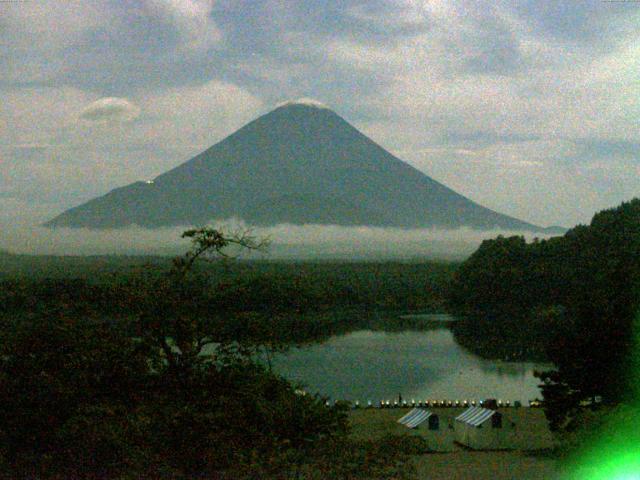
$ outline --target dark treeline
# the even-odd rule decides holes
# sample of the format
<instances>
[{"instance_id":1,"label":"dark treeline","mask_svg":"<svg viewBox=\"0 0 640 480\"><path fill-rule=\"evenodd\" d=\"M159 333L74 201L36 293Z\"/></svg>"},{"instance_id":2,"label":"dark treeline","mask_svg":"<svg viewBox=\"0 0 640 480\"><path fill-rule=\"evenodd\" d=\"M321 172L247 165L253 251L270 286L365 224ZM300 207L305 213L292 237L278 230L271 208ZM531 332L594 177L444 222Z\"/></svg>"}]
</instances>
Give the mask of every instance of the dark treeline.
<instances>
[{"instance_id":1,"label":"dark treeline","mask_svg":"<svg viewBox=\"0 0 640 480\"><path fill-rule=\"evenodd\" d=\"M236 260L196 266L198 272L205 273L221 287L215 290L221 307L226 303L231 309L241 304L250 310L341 308L356 307L360 309L421 311L434 312L443 310L446 285L458 264L451 262L358 262L312 261L298 262L247 260ZM13 289L17 283L24 283L26 288L40 290L61 286L70 281L77 286L83 283L108 289L144 275L148 277L169 267L172 260L161 257L66 257L0 254L0 278L5 288Z\"/></svg>"},{"instance_id":2,"label":"dark treeline","mask_svg":"<svg viewBox=\"0 0 640 480\"><path fill-rule=\"evenodd\" d=\"M448 263L337 263L329 262L281 263L240 261L197 265L190 277L183 282L183 288L191 289L202 310L218 321L218 334L235 339L265 340L282 345L321 340L330 335L359 328L394 329L410 327L420 328L419 322L398 319L398 311L440 312L444 308L446 285L457 265ZM63 311L105 321L126 318L137 314L146 294L155 295L152 287L167 266L164 260L127 267L113 273L107 265L104 270L70 270L80 278L31 278L19 277L0 282L0 313L6 317L22 315L26 313Z\"/></svg>"},{"instance_id":3,"label":"dark treeline","mask_svg":"<svg viewBox=\"0 0 640 480\"><path fill-rule=\"evenodd\" d=\"M23 278L34 280L41 279L79 278L88 279L98 278L109 274L121 274L146 265L151 265L161 268L168 268L171 263L171 257L151 256L99 255L40 255L16 254L9 251L0 249L0 280Z\"/></svg>"},{"instance_id":4,"label":"dark treeline","mask_svg":"<svg viewBox=\"0 0 640 480\"><path fill-rule=\"evenodd\" d=\"M630 354L634 344L634 323L640 304L640 200L636 199L595 215L589 226L578 226L560 237L528 243L521 237L499 238L483 242L479 248L456 272L448 295L450 309L467 317L455 327L460 341L481 350L491 343L494 348L488 352L501 355L499 344L519 344L535 355L544 355L557 366L557 371L542 373L543 391L552 427L559 427L569 420L571 413L580 403L599 396L605 404L623 401L629 397L634 388L630 379ZM474 341L473 336L484 339L485 343Z\"/></svg>"}]
</instances>

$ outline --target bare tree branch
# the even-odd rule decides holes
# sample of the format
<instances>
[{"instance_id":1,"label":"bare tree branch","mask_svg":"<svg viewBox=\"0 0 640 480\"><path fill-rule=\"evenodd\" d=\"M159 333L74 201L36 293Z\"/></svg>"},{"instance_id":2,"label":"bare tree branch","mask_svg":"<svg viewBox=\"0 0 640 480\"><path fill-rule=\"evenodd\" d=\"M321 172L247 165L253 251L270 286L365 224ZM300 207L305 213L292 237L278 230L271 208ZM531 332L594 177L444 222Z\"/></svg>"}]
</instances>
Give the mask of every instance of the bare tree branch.
<instances>
[{"instance_id":1,"label":"bare tree branch","mask_svg":"<svg viewBox=\"0 0 640 480\"><path fill-rule=\"evenodd\" d=\"M241 250L258 251L262 252L266 251L270 243L269 238L259 238L253 235L250 229L233 232L226 236L222 231L209 227L202 227L194 229L186 230L181 237L184 238L190 238L192 243L192 249L183 256L174 259L172 272L183 276L191 270L196 260L201 259L209 261L230 258L234 258L225 251L229 246L233 246L240 247Z\"/></svg>"}]
</instances>

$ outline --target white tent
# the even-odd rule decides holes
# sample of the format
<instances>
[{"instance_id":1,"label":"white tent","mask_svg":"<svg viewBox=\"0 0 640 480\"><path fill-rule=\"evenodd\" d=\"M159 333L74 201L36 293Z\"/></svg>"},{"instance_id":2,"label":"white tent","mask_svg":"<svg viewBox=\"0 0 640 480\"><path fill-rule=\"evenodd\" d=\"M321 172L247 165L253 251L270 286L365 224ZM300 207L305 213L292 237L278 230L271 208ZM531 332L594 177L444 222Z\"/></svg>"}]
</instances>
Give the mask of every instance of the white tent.
<instances>
[{"instance_id":1,"label":"white tent","mask_svg":"<svg viewBox=\"0 0 640 480\"><path fill-rule=\"evenodd\" d=\"M414 408L408 413L399 419L398 418L397 422L406 426L409 428L417 428L421 424L429 419L430 419L429 424L430 429L437 429L439 424L437 415L433 415L430 411L419 408ZM435 428L432 427L435 425Z\"/></svg>"},{"instance_id":2,"label":"white tent","mask_svg":"<svg viewBox=\"0 0 640 480\"><path fill-rule=\"evenodd\" d=\"M455 419L455 440L460 444L475 449L504 449L513 448L512 444L513 438L513 425L509 422L503 422L502 414L494 410L487 409L480 407L471 407L465 411Z\"/></svg>"}]
</instances>

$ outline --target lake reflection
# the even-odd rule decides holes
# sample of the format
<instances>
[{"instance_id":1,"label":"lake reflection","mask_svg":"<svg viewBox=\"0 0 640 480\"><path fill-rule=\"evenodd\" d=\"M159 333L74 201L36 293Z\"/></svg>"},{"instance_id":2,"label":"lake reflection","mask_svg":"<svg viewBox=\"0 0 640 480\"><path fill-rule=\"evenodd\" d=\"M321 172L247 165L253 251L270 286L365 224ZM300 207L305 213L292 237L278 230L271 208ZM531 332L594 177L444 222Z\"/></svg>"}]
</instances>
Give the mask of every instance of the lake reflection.
<instances>
[{"instance_id":1,"label":"lake reflection","mask_svg":"<svg viewBox=\"0 0 640 480\"><path fill-rule=\"evenodd\" d=\"M358 400L362 402L396 398L400 392L406 400L445 399L452 400L494 398L513 401L520 400L524 403L539 396L538 381L533 375L533 370L548 369L549 365L526 362L505 362L481 359L456 344L452 332L447 329L423 331L386 332L363 330L333 337L323 343L290 350L274 359L274 370L293 381L304 384L307 391L324 395L334 399Z\"/></svg>"}]
</instances>

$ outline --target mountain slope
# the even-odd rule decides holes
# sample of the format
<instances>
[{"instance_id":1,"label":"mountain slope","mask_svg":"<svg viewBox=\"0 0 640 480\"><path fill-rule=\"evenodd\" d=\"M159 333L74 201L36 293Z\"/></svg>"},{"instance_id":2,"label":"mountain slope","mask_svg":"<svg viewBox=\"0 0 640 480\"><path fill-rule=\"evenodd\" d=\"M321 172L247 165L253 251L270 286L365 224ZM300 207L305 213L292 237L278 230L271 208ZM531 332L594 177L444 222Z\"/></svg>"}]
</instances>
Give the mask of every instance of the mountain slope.
<instances>
[{"instance_id":1,"label":"mountain slope","mask_svg":"<svg viewBox=\"0 0 640 480\"><path fill-rule=\"evenodd\" d=\"M213 219L238 217L250 224L260 226L280 223L390 226L407 228L430 227L493 229L542 231L538 227L480 206L427 176L394 156L365 136L331 110L317 106L293 103L280 107L246 125L225 139L183 164L159 176L151 183L139 182L117 189L63 213L49 222L48 226L116 228L134 224L152 228L162 226L204 224Z\"/></svg>"}]
</instances>

